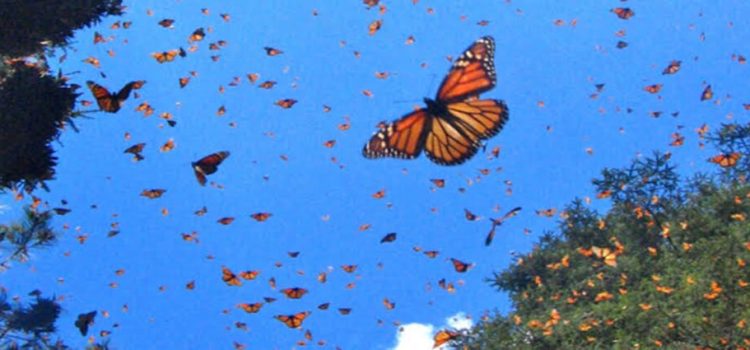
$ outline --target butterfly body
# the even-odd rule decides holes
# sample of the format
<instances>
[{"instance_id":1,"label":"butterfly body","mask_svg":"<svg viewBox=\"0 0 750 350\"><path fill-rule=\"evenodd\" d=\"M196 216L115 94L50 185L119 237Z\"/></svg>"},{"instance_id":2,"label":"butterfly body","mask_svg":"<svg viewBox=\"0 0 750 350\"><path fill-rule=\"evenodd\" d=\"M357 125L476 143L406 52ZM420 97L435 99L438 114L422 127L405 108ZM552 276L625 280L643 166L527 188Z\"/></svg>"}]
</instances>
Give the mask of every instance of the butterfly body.
<instances>
[{"instance_id":1,"label":"butterfly body","mask_svg":"<svg viewBox=\"0 0 750 350\"><path fill-rule=\"evenodd\" d=\"M363 149L363 155L370 159L388 157L410 159L415 158L424 150L429 159L440 165L455 165L460 164L471 158L478 150L483 140L494 136L501 130L508 118L508 109L506 104L499 100L479 100L479 94L492 89L496 83L496 75L494 67L494 40L488 36L479 39L458 58L443 81L434 99L424 98L426 107L412 112L389 124L381 123L378 130Z\"/></svg>"}]
</instances>

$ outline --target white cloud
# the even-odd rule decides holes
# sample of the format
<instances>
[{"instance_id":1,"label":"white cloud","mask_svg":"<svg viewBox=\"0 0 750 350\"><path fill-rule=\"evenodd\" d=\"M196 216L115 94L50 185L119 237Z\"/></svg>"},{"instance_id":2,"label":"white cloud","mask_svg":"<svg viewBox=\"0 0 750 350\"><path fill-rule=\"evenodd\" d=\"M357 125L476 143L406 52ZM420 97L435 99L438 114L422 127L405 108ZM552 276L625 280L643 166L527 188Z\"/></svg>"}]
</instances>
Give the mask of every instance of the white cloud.
<instances>
[{"instance_id":1,"label":"white cloud","mask_svg":"<svg viewBox=\"0 0 750 350\"><path fill-rule=\"evenodd\" d=\"M445 319L445 324L437 328L431 324L412 323L401 326L396 337L396 345L390 350L433 350L434 338L435 333L442 329L448 328L455 330L463 330L471 328L473 324L473 320L469 318L463 312L459 312ZM444 345L435 350L445 349Z\"/></svg>"},{"instance_id":2,"label":"white cloud","mask_svg":"<svg viewBox=\"0 0 750 350\"><path fill-rule=\"evenodd\" d=\"M432 350L434 327L429 324L412 323L401 326L397 334L397 343L393 350Z\"/></svg>"}]
</instances>

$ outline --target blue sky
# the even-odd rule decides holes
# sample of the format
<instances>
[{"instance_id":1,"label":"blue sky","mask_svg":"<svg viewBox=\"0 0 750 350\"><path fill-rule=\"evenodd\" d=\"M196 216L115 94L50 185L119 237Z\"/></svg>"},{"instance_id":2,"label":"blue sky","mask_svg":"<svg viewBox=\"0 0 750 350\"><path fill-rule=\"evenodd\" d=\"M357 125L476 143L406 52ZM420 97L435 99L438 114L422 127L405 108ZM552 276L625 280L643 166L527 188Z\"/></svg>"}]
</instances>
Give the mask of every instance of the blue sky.
<instances>
[{"instance_id":1,"label":"blue sky","mask_svg":"<svg viewBox=\"0 0 750 350\"><path fill-rule=\"evenodd\" d=\"M590 181L605 167L625 167L633 158L656 150L670 151L684 175L712 168L705 160L717 152L700 148L695 128L748 118L741 104L750 102L747 65L738 63L750 33L744 17L750 5L742 1L708 2L581 1L576 3L523 1L384 1L385 15L356 1L126 1L126 14L78 32L65 61L54 65L80 86L88 79L115 90L134 79L148 82L117 114L92 113L77 122L79 133L66 130L56 147L60 165L49 192L34 193L56 208L64 198L73 212L54 220L62 234L60 243L3 273L0 284L23 298L35 287L61 298L66 311L58 325L63 340L78 348L87 342L72 325L78 313L100 310L90 336L109 329L113 345L119 348L232 348L233 341L264 350L297 348L307 329L329 349L389 349L396 345L399 324L417 323L442 327L448 318L460 312L475 319L490 311L510 312L510 301L484 281L512 262L511 252L527 252L544 230L553 230L556 219L539 217L534 210L562 207L576 197L595 197ZM487 141L487 151L456 167L437 166L423 156L415 160L367 160L360 153L379 121L396 119L433 95L451 64L445 57L456 57L473 41L486 34L495 37L498 85L482 96L506 101L511 117L501 134ZM232 154L209 179L224 187L198 186L189 163L221 149ZM150 53L189 47L187 37L198 27L206 27L207 35L187 57L158 65ZM231 288L221 281L222 265L236 271L261 270L258 279ZM522 213L503 224L490 248L483 245L490 221L518 205ZM301 331L288 328L272 316L312 310ZM0 203L11 207L0 214L3 223L17 219L24 204L5 194ZM235 305L262 301L264 297L278 298L256 314L246 314ZM300 300L286 299L278 290L298 286L311 291ZM136 163L123 149L145 141L144 160ZM468 273L456 274L449 257L476 264ZM166 188L164 196L152 200L139 196L142 189ZM147 119L133 109L146 100L157 111ZM629 6L636 15L624 21L609 10ZM683 63L675 76L660 73L674 59ZM299 101L290 109L282 109L273 103L288 97ZM713 87L714 99L702 102L699 98L707 83ZM434 260L414 251L414 246L441 252ZM259 211L274 214L266 222L257 222L249 216ZM199 244L183 241L180 233L198 232ZM675 131L686 137L682 147L669 146ZM390 231L398 234L396 242L380 245L379 240ZM443 278L457 286L451 294L436 285ZM178 124L171 128L157 115L170 112ZM382 29L369 36L368 24L382 18ZM81 61L91 55L102 61L99 70ZM185 88L179 88L178 78L197 72ZM110 29L117 20L133 22L129 29ZM650 84L664 84L658 95L643 91ZM170 138L177 145L170 153L158 150ZM264 46L282 49L282 55L267 57ZM176 20L171 30L156 23L165 17ZM93 45L95 30L112 41ZM256 86L267 79L278 82L270 91ZM429 179L446 179L446 188L435 189ZM221 50L209 51L209 42L227 41ZM339 266L356 263L356 273L345 273ZM502 148L498 159L487 159L494 146ZM483 218L467 222L464 208ZM113 222L119 225L119 235L107 238ZM250 72L261 76L254 86L245 78ZM219 225L218 218L236 217L232 225ZM390 312L382 305L385 297L397 304ZM592 207L606 209L607 202L593 199ZM375 72L389 71L389 79L376 79ZM209 209L204 217L193 215L203 205ZM337 308L352 308L351 315L340 315ZM386 194L381 200L371 196L383 188ZM235 327L237 321L247 323L248 332ZM327 301L332 305L326 312L316 307ZM325 285L315 278L328 270ZM348 121L351 128L342 132L337 126ZM614 47L621 40L629 44L624 50ZM327 140L337 140L333 148L322 146ZM87 89L80 100L94 100ZM235 76L241 78L239 86L229 86ZM605 84L595 99L596 84ZM88 236L83 245L75 237ZM286 253L299 250L297 259ZM195 290L184 288L195 280Z\"/></svg>"}]
</instances>

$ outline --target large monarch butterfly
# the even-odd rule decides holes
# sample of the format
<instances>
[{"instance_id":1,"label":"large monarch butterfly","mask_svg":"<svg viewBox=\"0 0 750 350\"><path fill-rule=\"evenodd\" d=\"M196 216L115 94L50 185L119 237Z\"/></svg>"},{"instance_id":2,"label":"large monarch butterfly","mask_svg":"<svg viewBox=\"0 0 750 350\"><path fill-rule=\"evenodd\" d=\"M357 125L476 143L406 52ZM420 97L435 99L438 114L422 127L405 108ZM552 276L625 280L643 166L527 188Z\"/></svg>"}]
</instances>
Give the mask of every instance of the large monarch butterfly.
<instances>
[{"instance_id":1,"label":"large monarch butterfly","mask_svg":"<svg viewBox=\"0 0 750 350\"><path fill-rule=\"evenodd\" d=\"M300 328L304 320L308 317L311 312L307 311L303 312L300 312L293 315L277 315L273 317L282 322L291 328Z\"/></svg>"},{"instance_id":2,"label":"large monarch butterfly","mask_svg":"<svg viewBox=\"0 0 750 350\"><path fill-rule=\"evenodd\" d=\"M488 35L477 40L456 60L441 84L435 99L425 98L426 107L407 114L390 124L380 123L379 128L363 149L363 155L367 158L391 157L409 159L416 158L424 148L427 158L440 165L455 165L463 163L474 155L478 150L482 141L496 135L502 128L508 119L508 108L502 100L478 100L479 94L492 89L496 83L496 75L494 65L494 39Z\"/></svg>"},{"instance_id":3,"label":"large monarch butterfly","mask_svg":"<svg viewBox=\"0 0 750 350\"><path fill-rule=\"evenodd\" d=\"M230 286L241 286L242 284L241 280L237 277L237 275L233 273L230 269L226 267L222 267L222 280Z\"/></svg>"},{"instance_id":4,"label":"large monarch butterfly","mask_svg":"<svg viewBox=\"0 0 750 350\"><path fill-rule=\"evenodd\" d=\"M103 111L111 113L116 113L121 108L122 104L129 96L132 89L138 89L144 85L146 81L132 81L127 84L115 94L111 92L102 86L92 81L87 81L87 85L96 99L99 108Z\"/></svg>"},{"instance_id":5,"label":"large monarch butterfly","mask_svg":"<svg viewBox=\"0 0 750 350\"><path fill-rule=\"evenodd\" d=\"M218 169L218 165L231 154L227 151L221 151L209 155L202 158L195 162L191 163L197 180L201 186L204 186L206 182L206 176L215 173Z\"/></svg>"},{"instance_id":6,"label":"large monarch butterfly","mask_svg":"<svg viewBox=\"0 0 750 350\"><path fill-rule=\"evenodd\" d=\"M448 330L444 329L439 331L435 334L433 339L434 341L433 348L436 348L448 342L458 338L460 335L460 333L452 330Z\"/></svg>"}]
</instances>

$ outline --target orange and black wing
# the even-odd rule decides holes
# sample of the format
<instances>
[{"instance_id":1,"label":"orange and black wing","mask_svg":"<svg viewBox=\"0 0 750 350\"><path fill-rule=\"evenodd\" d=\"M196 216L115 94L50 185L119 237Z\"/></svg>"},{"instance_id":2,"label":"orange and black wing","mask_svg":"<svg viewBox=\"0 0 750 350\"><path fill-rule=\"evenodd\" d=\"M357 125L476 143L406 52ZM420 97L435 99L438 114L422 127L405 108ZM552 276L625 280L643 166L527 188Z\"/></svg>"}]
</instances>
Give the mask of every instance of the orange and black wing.
<instances>
[{"instance_id":1,"label":"orange and black wing","mask_svg":"<svg viewBox=\"0 0 750 350\"><path fill-rule=\"evenodd\" d=\"M493 88L496 83L496 76L494 64L494 52L495 46L494 39L490 36L486 36L479 39L470 46L454 63L446 77L443 81L437 93L436 100L440 102L446 103L466 100L467 98L474 97Z\"/></svg>"},{"instance_id":2,"label":"orange and black wing","mask_svg":"<svg viewBox=\"0 0 750 350\"><path fill-rule=\"evenodd\" d=\"M277 315L273 317L282 322L291 328L300 328L304 320L308 317L310 313L308 310L304 312L300 312L296 314L292 315Z\"/></svg>"},{"instance_id":3,"label":"orange and black wing","mask_svg":"<svg viewBox=\"0 0 750 350\"><path fill-rule=\"evenodd\" d=\"M363 155L367 158L373 159L377 158L390 157L408 159L412 159L418 156L421 152L424 146L424 137L426 134L428 124L432 118L425 109L420 109L416 111L408 114L388 125L381 123L380 128L371 138L365 146L363 150Z\"/></svg>"},{"instance_id":4,"label":"orange and black wing","mask_svg":"<svg viewBox=\"0 0 750 350\"><path fill-rule=\"evenodd\" d=\"M205 185L206 181L206 176L215 173L218 169L218 165L231 154L227 151L221 151L209 155L202 158L197 161L192 163L193 170L198 181L201 185Z\"/></svg>"},{"instance_id":5,"label":"orange and black wing","mask_svg":"<svg viewBox=\"0 0 750 350\"><path fill-rule=\"evenodd\" d=\"M100 109L105 112L114 113L120 109L120 105L117 100L107 89L100 85L92 81L87 81L87 85L91 91L95 98Z\"/></svg>"},{"instance_id":6,"label":"orange and black wing","mask_svg":"<svg viewBox=\"0 0 750 350\"><path fill-rule=\"evenodd\" d=\"M502 100L472 100L470 101L452 103L445 106L447 110L448 115L440 115L430 119L429 131L426 135L424 141L424 149L429 159L440 165L458 165L469 159L478 151L482 140L496 135L502 128L508 119L508 108Z\"/></svg>"}]
</instances>

